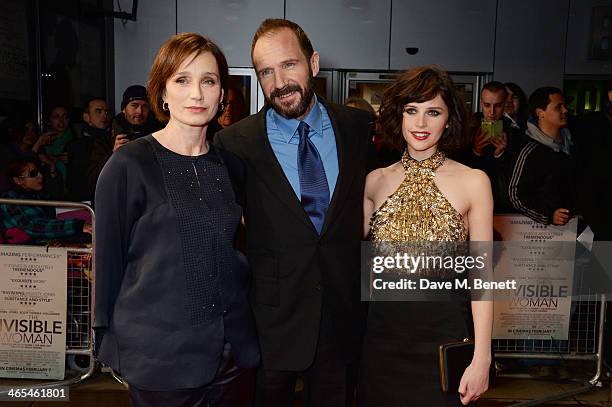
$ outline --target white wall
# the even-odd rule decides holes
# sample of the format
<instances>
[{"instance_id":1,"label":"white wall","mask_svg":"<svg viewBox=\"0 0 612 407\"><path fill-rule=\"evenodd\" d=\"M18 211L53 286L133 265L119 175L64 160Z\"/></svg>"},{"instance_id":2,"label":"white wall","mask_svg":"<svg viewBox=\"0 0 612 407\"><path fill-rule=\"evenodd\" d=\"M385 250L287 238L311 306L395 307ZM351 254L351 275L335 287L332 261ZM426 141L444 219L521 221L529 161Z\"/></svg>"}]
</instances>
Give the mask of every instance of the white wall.
<instances>
[{"instance_id":1,"label":"white wall","mask_svg":"<svg viewBox=\"0 0 612 407\"><path fill-rule=\"evenodd\" d=\"M176 33L176 0L140 0L138 4L137 21L128 21L124 23L116 18L114 26L115 66L115 110L119 112L123 92L128 86L136 84L146 86L150 69L156 54L160 47L168 38ZM122 10L130 12L132 6L131 1L122 0Z\"/></svg>"},{"instance_id":2,"label":"white wall","mask_svg":"<svg viewBox=\"0 0 612 407\"><path fill-rule=\"evenodd\" d=\"M496 80L517 82L528 94L537 87L547 85L562 87L564 74L585 74L612 75L612 61L592 61L588 59L591 7L598 5L612 6L612 0L497 0L493 76ZM266 17L281 17L284 12L280 8L284 0L265 0L267 12L273 15L263 15L261 9L256 16L251 11L256 0L205 0L197 7L186 7L192 0L139 0L137 22L128 21L124 24L116 19L114 28L115 58L115 100L118 109L124 88L133 84L146 84L151 64L160 45L169 37L177 32L177 4L180 11L180 21L192 21L190 28L200 27L196 22L201 18L201 27L211 27L215 19L229 27L223 20L232 17L231 26L242 25L255 28L255 23ZM231 56L234 49L244 57L230 57L230 66L249 66L248 53L253 33L240 32L244 42L243 46L237 45L239 38L230 37L223 27L206 33L217 41L222 48L226 45ZM458 25L449 24L440 28L440 33L451 32L459 37L462 33ZM367 53L368 47L360 45L365 39L357 38L349 44L343 44ZM397 7L403 0L392 0L391 4L381 1L377 7L391 7L391 13L402 8ZM131 1L121 0L124 10L131 11ZM230 6L242 10L230 13L225 9ZM442 8L446 2L451 3L455 0L437 0ZM308 30L315 32L311 37L316 37L316 26L311 26ZM190 10L203 16L191 15L186 18ZM336 29L340 34L345 28L340 25ZM337 50L338 55L343 55L343 50ZM223 44L226 36L229 44ZM388 42L381 45L384 50Z\"/></svg>"},{"instance_id":3,"label":"white wall","mask_svg":"<svg viewBox=\"0 0 612 407\"><path fill-rule=\"evenodd\" d=\"M565 50L565 38L569 0L498 0L498 4L494 72L494 79L503 82L516 82L528 95L535 89L542 86L554 86L562 88L563 82Z\"/></svg>"},{"instance_id":4,"label":"white wall","mask_svg":"<svg viewBox=\"0 0 612 407\"><path fill-rule=\"evenodd\" d=\"M592 8L596 6L603 6L612 7L612 0L571 0L569 15L567 41L567 47L565 63L565 74L578 74L583 75L587 74L612 75L612 60L591 60L589 57L589 50L591 43L591 20Z\"/></svg>"}]
</instances>

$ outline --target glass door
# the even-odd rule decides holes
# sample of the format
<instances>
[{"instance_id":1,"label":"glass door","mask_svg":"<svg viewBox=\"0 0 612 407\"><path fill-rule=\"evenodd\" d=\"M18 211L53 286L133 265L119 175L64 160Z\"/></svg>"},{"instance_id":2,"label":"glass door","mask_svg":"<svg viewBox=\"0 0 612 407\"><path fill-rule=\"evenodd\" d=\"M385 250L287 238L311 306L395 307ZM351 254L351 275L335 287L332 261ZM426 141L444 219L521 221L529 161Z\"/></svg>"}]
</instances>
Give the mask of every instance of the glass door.
<instances>
[{"instance_id":1,"label":"glass door","mask_svg":"<svg viewBox=\"0 0 612 407\"><path fill-rule=\"evenodd\" d=\"M340 71L331 71L321 70L314 79L315 87L315 92L325 98L328 102L340 103L340 95L337 84L340 82L339 79Z\"/></svg>"},{"instance_id":2,"label":"glass door","mask_svg":"<svg viewBox=\"0 0 612 407\"><path fill-rule=\"evenodd\" d=\"M230 87L232 87L240 92L244 104L243 111L248 115L256 113L259 109L258 101L259 101L258 93L262 93L258 85L256 74L254 69L250 68L229 68L230 80ZM263 96L261 98L263 101Z\"/></svg>"},{"instance_id":3,"label":"glass door","mask_svg":"<svg viewBox=\"0 0 612 407\"><path fill-rule=\"evenodd\" d=\"M343 99L339 102L343 103L350 97L358 97L363 99L371 105L376 112L380 106L382 95L391 82L397 77L397 73L350 72L345 73L344 86L342 90ZM463 97L469 110L473 112L477 111L478 107L478 98L479 90L483 82L484 76L480 75L464 74L451 74L453 81Z\"/></svg>"},{"instance_id":4,"label":"glass door","mask_svg":"<svg viewBox=\"0 0 612 407\"><path fill-rule=\"evenodd\" d=\"M384 91L395 78L395 74L389 73L376 73L354 72L347 72L345 77L342 102L343 103L349 98L354 97L363 99L373 107L376 112L378 111Z\"/></svg>"}]
</instances>

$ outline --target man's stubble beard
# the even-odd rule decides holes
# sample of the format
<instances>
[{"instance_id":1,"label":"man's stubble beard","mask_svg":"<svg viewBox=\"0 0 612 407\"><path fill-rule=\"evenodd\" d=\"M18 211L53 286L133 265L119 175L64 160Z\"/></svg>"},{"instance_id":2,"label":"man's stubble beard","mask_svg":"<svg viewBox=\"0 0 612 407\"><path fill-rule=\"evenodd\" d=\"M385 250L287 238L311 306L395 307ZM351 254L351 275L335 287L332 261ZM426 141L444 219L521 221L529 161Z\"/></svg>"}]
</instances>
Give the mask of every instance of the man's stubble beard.
<instances>
[{"instance_id":1,"label":"man's stubble beard","mask_svg":"<svg viewBox=\"0 0 612 407\"><path fill-rule=\"evenodd\" d=\"M311 72L305 89L302 89L300 85L294 84L287 85L283 88L274 90L270 95L270 98L266 97L266 102L270 104L275 111L287 119L295 119L304 115L310 106L315 93L314 90L314 79ZM299 93L301 97L299 102L294 108L288 108L280 103L276 103L275 100L277 96L291 92L292 91Z\"/></svg>"}]
</instances>

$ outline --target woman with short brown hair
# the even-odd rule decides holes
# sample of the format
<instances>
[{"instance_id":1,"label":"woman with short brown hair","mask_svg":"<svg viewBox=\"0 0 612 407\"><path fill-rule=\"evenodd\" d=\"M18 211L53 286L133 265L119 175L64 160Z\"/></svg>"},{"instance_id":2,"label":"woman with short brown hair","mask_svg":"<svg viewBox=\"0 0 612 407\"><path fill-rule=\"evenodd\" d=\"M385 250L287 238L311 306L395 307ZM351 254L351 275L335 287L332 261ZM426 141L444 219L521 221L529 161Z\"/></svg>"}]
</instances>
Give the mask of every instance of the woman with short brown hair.
<instances>
[{"instance_id":1,"label":"woman with short brown hair","mask_svg":"<svg viewBox=\"0 0 612 407\"><path fill-rule=\"evenodd\" d=\"M196 33L183 33L170 38L160 49L152 67L148 88L152 108L158 118L167 122L164 129L126 144L112 156L102 171L96 189L96 222L97 230L95 323L96 333L102 336L98 359L119 372L129 384L131 404L138 406L243 406L252 403L254 389L254 368L260 362L253 320L247 299L249 271L244 259L233 247L243 205L242 190L244 167L239 158L209 144L205 139L209 124L217 117L227 84L228 75L225 57L215 44Z\"/></svg>"},{"instance_id":2,"label":"woman with short brown hair","mask_svg":"<svg viewBox=\"0 0 612 407\"><path fill-rule=\"evenodd\" d=\"M367 175L364 196L364 231L372 242L396 243L406 245L427 243L425 247L445 251L447 246L431 242L492 241L493 204L489 180L482 171L472 169L446 157L446 153L465 144L464 124L467 116L463 102L447 72L435 66L426 66L403 72L383 95L379 118L383 136L403 152L402 159L388 167L375 170ZM361 406L452 406L469 403L479 398L488 386L488 376L491 359L492 303L488 301L471 301L473 325L468 326L467 299L460 293L459 301L423 301L423 296L404 302L370 302L362 361ZM468 338L470 331L474 331L475 347L470 364L462 373L460 385L443 393L440 384L438 346ZM421 267L414 275L432 278L457 278L451 271L447 276L442 269L430 271Z\"/></svg>"}]
</instances>

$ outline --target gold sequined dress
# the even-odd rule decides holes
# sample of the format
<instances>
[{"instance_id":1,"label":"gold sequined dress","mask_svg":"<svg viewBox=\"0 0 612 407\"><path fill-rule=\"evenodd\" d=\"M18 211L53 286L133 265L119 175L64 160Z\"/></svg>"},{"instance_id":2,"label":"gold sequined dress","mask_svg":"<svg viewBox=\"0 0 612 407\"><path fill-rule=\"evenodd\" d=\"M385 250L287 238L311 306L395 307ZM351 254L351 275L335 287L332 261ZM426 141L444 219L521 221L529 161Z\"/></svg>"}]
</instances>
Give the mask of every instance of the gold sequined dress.
<instances>
[{"instance_id":1,"label":"gold sequined dress","mask_svg":"<svg viewBox=\"0 0 612 407\"><path fill-rule=\"evenodd\" d=\"M456 394L445 394L440 391L437 353L439 344L456 341L468 336L466 301L408 301L404 302L370 302L361 369L362 374L359 389L360 405L365 407L424 406L430 407L461 405ZM467 229L460 214L456 211L435 184L435 171L444 163L445 153L437 152L425 160L417 161L406 153L401 157L406 177L398 188L373 215L370 222L370 239L374 242L446 242L467 240Z\"/></svg>"}]
</instances>

